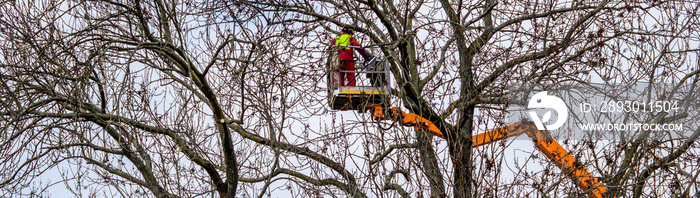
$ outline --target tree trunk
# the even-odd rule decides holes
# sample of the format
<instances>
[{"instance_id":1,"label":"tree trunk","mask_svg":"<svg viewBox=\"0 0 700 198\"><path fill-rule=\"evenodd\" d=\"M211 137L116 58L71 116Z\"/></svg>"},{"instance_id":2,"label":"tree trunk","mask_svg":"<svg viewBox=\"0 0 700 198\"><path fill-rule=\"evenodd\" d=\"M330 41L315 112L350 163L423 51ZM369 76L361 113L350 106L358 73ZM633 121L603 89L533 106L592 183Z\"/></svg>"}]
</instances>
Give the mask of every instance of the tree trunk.
<instances>
[{"instance_id":1,"label":"tree trunk","mask_svg":"<svg viewBox=\"0 0 700 198\"><path fill-rule=\"evenodd\" d=\"M450 153L452 158L454 171L454 198L467 198L472 197L474 186L472 185L472 162L471 158L472 154L472 146L471 133L473 129L473 121L474 107L466 107L462 112L456 136L450 145Z\"/></svg>"},{"instance_id":2,"label":"tree trunk","mask_svg":"<svg viewBox=\"0 0 700 198\"><path fill-rule=\"evenodd\" d=\"M432 146L432 136L424 132L420 131L416 131L417 141L417 148L420 154L421 161L425 174L429 181L430 187L430 197L438 198L442 198L447 197L445 190L445 187L442 175L435 156L435 152Z\"/></svg>"}]
</instances>

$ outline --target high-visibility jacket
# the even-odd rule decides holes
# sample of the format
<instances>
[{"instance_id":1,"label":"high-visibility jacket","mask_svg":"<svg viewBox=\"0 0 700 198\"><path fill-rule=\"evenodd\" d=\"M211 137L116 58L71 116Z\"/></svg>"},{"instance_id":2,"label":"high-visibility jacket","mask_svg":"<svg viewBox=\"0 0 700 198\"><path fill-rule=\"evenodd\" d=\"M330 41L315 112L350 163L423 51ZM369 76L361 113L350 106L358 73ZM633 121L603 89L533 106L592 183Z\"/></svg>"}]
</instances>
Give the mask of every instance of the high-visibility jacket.
<instances>
[{"instance_id":1,"label":"high-visibility jacket","mask_svg":"<svg viewBox=\"0 0 700 198\"><path fill-rule=\"evenodd\" d=\"M367 59L368 55L366 51L364 49L360 48L353 48L348 47L344 48L339 48L339 59L342 61L353 61L353 49L357 49L357 50L363 57L363 58ZM339 36L332 41L331 45L356 46L361 46L359 42L353 37L347 33L343 33L343 34Z\"/></svg>"}]
</instances>

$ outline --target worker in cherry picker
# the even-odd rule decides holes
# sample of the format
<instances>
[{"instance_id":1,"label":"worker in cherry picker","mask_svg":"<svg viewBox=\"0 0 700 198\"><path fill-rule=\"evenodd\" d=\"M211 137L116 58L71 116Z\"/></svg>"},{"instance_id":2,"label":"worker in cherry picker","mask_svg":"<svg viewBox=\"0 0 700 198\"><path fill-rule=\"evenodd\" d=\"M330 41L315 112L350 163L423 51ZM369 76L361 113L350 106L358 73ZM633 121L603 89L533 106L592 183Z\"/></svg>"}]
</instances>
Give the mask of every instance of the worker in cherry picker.
<instances>
[{"instance_id":1,"label":"worker in cherry picker","mask_svg":"<svg viewBox=\"0 0 700 198\"><path fill-rule=\"evenodd\" d=\"M337 37L332 41L331 45L350 46L354 46L359 48L344 47L338 47L339 53L339 70L355 71L355 62L353 52L355 48L360 54L364 60L368 60L371 58L365 50L359 47L362 45L353 37L354 32L353 28L349 27L344 27L342 30L342 34ZM355 73L345 72L340 72L339 78L342 86L355 86L356 82L355 78L354 80Z\"/></svg>"}]
</instances>

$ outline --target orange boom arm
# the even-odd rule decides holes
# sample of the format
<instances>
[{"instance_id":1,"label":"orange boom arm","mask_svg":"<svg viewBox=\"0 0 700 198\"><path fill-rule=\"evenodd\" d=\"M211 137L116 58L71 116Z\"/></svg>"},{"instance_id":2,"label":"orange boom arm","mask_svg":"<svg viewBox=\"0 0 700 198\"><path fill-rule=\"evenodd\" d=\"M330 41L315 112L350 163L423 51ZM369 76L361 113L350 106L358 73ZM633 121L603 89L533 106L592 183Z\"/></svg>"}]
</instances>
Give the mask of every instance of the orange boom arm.
<instances>
[{"instance_id":1,"label":"orange boom arm","mask_svg":"<svg viewBox=\"0 0 700 198\"><path fill-rule=\"evenodd\" d=\"M589 172L581 166L581 163L577 162L575 158L568 153L560 144L553 139L547 131L537 130L536 126L530 122L527 121L523 122L519 122L483 133L472 136L473 147L476 147L491 143L496 141L526 133L533 141L537 149L543 153L561 169L584 191L589 192L591 197L602 198L607 189Z\"/></svg>"},{"instance_id":2,"label":"orange boom arm","mask_svg":"<svg viewBox=\"0 0 700 198\"><path fill-rule=\"evenodd\" d=\"M550 134L546 131L537 130L535 125L527 120L523 122L519 122L503 127L472 136L472 147L477 147L526 133L533 141L537 149L543 153L561 169L585 192L589 192L590 197L602 198L607 189L589 172L581 166L582 165L559 144L551 138ZM378 105L373 105L373 116L375 120L398 120L402 126L414 126L417 131L423 131L445 139L443 134L434 123L416 114L403 112L397 106L390 109L389 113L385 113L383 107Z\"/></svg>"}]
</instances>

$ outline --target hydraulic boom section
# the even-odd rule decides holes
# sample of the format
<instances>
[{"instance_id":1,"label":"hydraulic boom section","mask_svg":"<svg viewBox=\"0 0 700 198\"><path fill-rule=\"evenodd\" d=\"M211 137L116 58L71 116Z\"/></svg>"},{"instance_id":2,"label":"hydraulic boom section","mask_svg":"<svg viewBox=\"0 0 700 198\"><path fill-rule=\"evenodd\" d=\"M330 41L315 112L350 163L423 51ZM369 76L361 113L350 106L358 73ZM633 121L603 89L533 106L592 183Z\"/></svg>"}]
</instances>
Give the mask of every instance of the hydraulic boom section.
<instances>
[{"instance_id":1,"label":"hydraulic boom section","mask_svg":"<svg viewBox=\"0 0 700 198\"><path fill-rule=\"evenodd\" d=\"M406 113L401 110L397 107L391 107L387 116L384 111L384 107L377 105L373 105L373 116L375 120L394 120L398 121L403 126L414 126L417 131L424 131L445 139L445 138L441 131L437 127L434 123L414 113Z\"/></svg>"},{"instance_id":2,"label":"hydraulic boom section","mask_svg":"<svg viewBox=\"0 0 700 198\"><path fill-rule=\"evenodd\" d=\"M527 121L523 121L483 133L472 136L473 147L481 146L511 137L517 136L525 133L533 140L534 146L563 171L585 192L589 192L591 197L602 198L607 189L589 172L583 168L581 163L568 153L559 143L555 141L547 131L537 129L533 122Z\"/></svg>"},{"instance_id":3,"label":"hydraulic boom section","mask_svg":"<svg viewBox=\"0 0 700 198\"><path fill-rule=\"evenodd\" d=\"M524 133L530 137L538 150L545 154L546 157L552 161L574 181L582 191L589 193L590 197L602 198L607 189L589 172L572 156L558 143L554 140L547 131L537 130L536 126L531 121L523 121L472 136L472 147L476 147L484 145L508 138L520 135ZM373 116L375 120L394 120L403 126L414 126L417 131L423 131L445 139L443 134L434 123L414 113L405 113L397 107L391 107L387 113L381 105L368 105L366 109L372 109Z\"/></svg>"}]
</instances>

